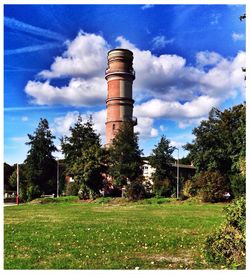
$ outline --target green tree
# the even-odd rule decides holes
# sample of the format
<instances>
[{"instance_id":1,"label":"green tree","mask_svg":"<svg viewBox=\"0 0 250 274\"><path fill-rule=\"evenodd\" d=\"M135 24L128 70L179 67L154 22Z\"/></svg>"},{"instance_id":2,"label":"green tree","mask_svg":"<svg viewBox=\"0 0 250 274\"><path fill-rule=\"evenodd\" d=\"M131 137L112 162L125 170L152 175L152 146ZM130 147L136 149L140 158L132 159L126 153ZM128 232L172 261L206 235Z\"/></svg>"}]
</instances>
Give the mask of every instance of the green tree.
<instances>
[{"instance_id":1,"label":"green tree","mask_svg":"<svg viewBox=\"0 0 250 274\"><path fill-rule=\"evenodd\" d=\"M4 163L4 190L6 191L15 189L14 188L14 186L12 185L10 185L9 180L10 176L11 176L15 169L15 166L12 166L6 163Z\"/></svg>"},{"instance_id":2,"label":"green tree","mask_svg":"<svg viewBox=\"0 0 250 274\"><path fill-rule=\"evenodd\" d=\"M245 104L241 104L228 109L227 109L222 112L215 108L210 111L208 119L201 122L199 126L192 131L195 136L194 141L184 146L185 149L189 151L189 156L193 162L198 173L202 171L218 171L228 180L232 177L231 184L232 193L234 192L233 181L237 181L236 186L239 182L242 184L240 190L241 194L244 194L244 190L245 180L242 173L242 166L244 166L246 147L246 116L245 114L246 108ZM235 176L235 175L239 175L237 180Z\"/></svg>"},{"instance_id":3,"label":"green tree","mask_svg":"<svg viewBox=\"0 0 250 274\"><path fill-rule=\"evenodd\" d=\"M114 179L114 181L117 186L121 186L126 185L128 180L131 182L135 181L142 176L142 169L143 161L141 156L142 154L142 150L140 150L138 143L138 133L133 133L133 125L129 122L125 122L121 127L113 140L112 144L109 149L109 154L110 160L108 172Z\"/></svg>"},{"instance_id":4,"label":"green tree","mask_svg":"<svg viewBox=\"0 0 250 274\"><path fill-rule=\"evenodd\" d=\"M25 174L27 181L27 194L29 200L39 196L43 193L47 194L56 193L56 165L57 165L56 161L51 154L57 150L53 142L54 137L50 131L48 121L45 119L40 119L39 124L33 135L28 134L30 141L25 144L30 146L25 162Z\"/></svg>"},{"instance_id":5,"label":"green tree","mask_svg":"<svg viewBox=\"0 0 250 274\"><path fill-rule=\"evenodd\" d=\"M101 173L105 168L103 156L104 152L101 147L100 140L100 136L94 131L93 126L92 117L90 116L87 122L83 123L81 115L79 115L77 121L74 126L70 128L70 136L66 136L61 139L61 145L64 156L65 154L66 173L74 175L74 181L75 179L74 188L79 190L98 192L102 185L102 180Z\"/></svg>"},{"instance_id":6,"label":"green tree","mask_svg":"<svg viewBox=\"0 0 250 274\"><path fill-rule=\"evenodd\" d=\"M19 167L19 197L21 200L22 201L26 201L27 199L27 183L26 172L25 168L26 168L24 164L20 164ZM9 178L9 183L12 188L16 190L17 188L17 168L15 164L14 166L15 168L13 172Z\"/></svg>"},{"instance_id":7,"label":"green tree","mask_svg":"<svg viewBox=\"0 0 250 274\"><path fill-rule=\"evenodd\" d=\"M83 121L81 115L79 115L78 118L77 122L75 123L73 127L70 127L70 136L64 136L61 140L61 146L64 156L65 156L66 172L71 173L74 165L78 158L82 156L83 151L96 144L96 145L100 146L100 136L94 131L92 117L90 116L86 123L83 123Z\"/></svg>"},{"instance_id":8,"label":"green tree","mask_svg":"<svg viewBox=\"0 0 250 274\"><path fill-rule=\"evenodd\" d=\"M154 187L154 191L157 195L161 195L168 196L172 194L174 190L174 187L171 182L172 182L174 177L173 172L172 170L171 172L171 166L174 160L172 153L173 153L175 149L176 148L170 145L170 140L166 139L167 138L163 135L160 140L159 142L152 151L152 152L149 158L149 162L151 166L155 168L155 171L153 175Z\"/></svg>"}]
</instances>

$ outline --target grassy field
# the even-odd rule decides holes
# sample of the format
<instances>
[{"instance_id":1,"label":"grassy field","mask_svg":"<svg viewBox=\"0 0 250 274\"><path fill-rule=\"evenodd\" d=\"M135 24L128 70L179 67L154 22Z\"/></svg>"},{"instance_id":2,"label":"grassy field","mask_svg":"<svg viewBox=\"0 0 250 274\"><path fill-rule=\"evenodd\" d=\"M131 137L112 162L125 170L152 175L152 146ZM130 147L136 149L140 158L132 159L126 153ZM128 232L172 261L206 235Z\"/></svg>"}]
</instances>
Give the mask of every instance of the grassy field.
<instances>
[{"instance_id":1,"label":"grassy field","mask_svg":"<svg viewBox=\"0 0 250 274\"><path fill-rule=\"evenodd\" d=\"M210 265L205 262L201 251L203 242L206 236L223 222L224 218L223 211L224 204L198 204L186 201L184 202L170 201L166 199L152 199L142 202L130 203L119 200L113 200L108 203L102 200L98 200L94 203L81 203L71 199L67 201L61 200L56 203L40 204L27 204L18 206L6 207L4 211L4 269L11 269L150 269L202 269L221 268L221 265Z\"/></svg>"}]
</instances>

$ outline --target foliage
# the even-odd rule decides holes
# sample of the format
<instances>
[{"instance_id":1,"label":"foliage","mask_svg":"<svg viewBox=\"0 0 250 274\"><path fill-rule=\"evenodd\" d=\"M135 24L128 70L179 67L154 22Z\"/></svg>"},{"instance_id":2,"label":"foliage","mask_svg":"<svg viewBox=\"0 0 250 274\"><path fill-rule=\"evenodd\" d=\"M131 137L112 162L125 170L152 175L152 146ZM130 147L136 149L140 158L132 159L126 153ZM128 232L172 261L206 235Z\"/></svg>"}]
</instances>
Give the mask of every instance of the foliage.
<instances>
[{"instance_id":1,"label":"foliage","mask_svg":"<svg viewBox=\"0 0 250 274\"><path fill-rule=\"evenodd\" d=\"M170 196L174 191L174 187L175 186L171 185L171 181L173 181L174 176L172 171L171 170L171 165L175 159L171 156L175 149L176 148L170 145L170 140L166 139L167 138L163 135L160 140L159 142L152 151L152 154L150 155L149 162L152 167L155 168L155 171L152 177L152 178L154 182L154 193L159 196L165 195Z\"/></svg>"},{"instance_id":2,"label":"foliage","mask_svg":"<svg viewBox=\"0 0 250 274\"><path fill-rule=\"evenodd\" d=\"M25 174L25 167L22 163L20 166L19 164L19 198L21 202L23 202L27 201L28 196L27 191L27 180ZM9 178L9 184L11 187L12 188L16 190L17 186L17 174L16 165L14 165L15 168L13 172Z\"/></svg>"},{"instance_id":3,"label":"foliage","mask_svg":"<svg viewBox=\"0 0 250 274\"><path fill-rule=\"evenodd\" d=\"M228 109L227 109L222 112L215 108L210 111L208 119L201 122L199 126L192 131L196 138L194 141L184 146L189 152L189 156L193 162L196 168L198 173L202 171L218 171L228 180L229 175L234 175L240 173L244 176L245 164L246 140L246 104L241 104ZM244 193L244 187L240 188ZM233 184L231 188L234 188ZM236 180L234 179L232 183Z\"/></svg>"},{"instance_id":4,"label":"foliage","mask_svg":"<svg viewBox=\"0 0 250 274\"><path fill-rule=\"evenodd\" d=\"M10 184L9 179L15 170L15 166L16 165L12 166L6 163L4 163L4 190L6 190L6 191L15 189L15 185Z\"/></svg>"},{"instance_id":5,"label":"foliage","mask_svg":"<svg viewBox=\"0 0 250 274\"><path fill-rule=\"evenodd\" d=\"M245 198L241 197L240 199L236 200L229 206L225 208L226 214L226 220L224 224L217 230L215 232L208 236L205 242L204 251L207 260L211 262L220 263L224 264L228 267L233 268L244 269L246 263L245 258L246 232L246 211Z\"/></svg>"},{"instance_id":6,"label":"foliage","mask_svg":"<svg viewBox=\"0 0 250 274\"><path fill-rule=\"evenodd\" d=\"M185 181L183 186L182 189L182 194L183 196L188 198L193 197L197 194L197 188L194 182L192 181L194 180L188 179L190 180Z\"/></svg>"},{"instance_id":7,"label":"foliage","mask_svg":"<svg viewBox=\"0 0 250 274\"><path fill-rule=\"evenodd\" d=\"M112 144L109 148L109 158L110 160L108 173L113 177L116 185L121 186L127 184L128 179L131 182L135 181L138 177L142 175L142 165L143 163L141 155L142 155L142 150L139 149L138 140L138 133L133 133L133 125L128 122L124 122L114 138Z\"/></svg>"},{"instance_id":8,"label":"foliage","mask_svg":"<svg viewBox=\"0 0 250 274\"><path fill-rule=\"evenodd\" d=\"M25 161L25 165L24 170L27 181L27 195L29 200L38 197L43 193L47 194L51 194L56 192L56 162L52 154L53 152L57 150L53 142L54 137L50 131L48 121L45 119L40 119L39 124L33 135L28 134L30 141L25 144L30 145L30 149L28 152L27 157Z\"/></svg>"},{"instance_id":9,"label":"foliage","mask_svg":"<svg viewBox=\"0 0 250 274\"><path fill-rule=\"evenodd\" d=\"M195 179L195 184L198 190L198 194L201 198L203 202L217 202L225 200L224 196L227 191L228 191L228 187L224 178L218 171L207 171L205 172L201 172Z\"/></svg>"},{"instance_id":10,"label":"foliage","mask_svg":"<svg viewBox=\"0 0 250 274\"><path fill-rule=\"evenodd\" d=\"M103 178L101 174L105 170L104 161L105 161L104 156L103 150L99 144L95 144L82 151L81 156L77 158L71 169L71 173L75 174L74 179L80 186L81 189L87 190L87 189L92 190L97 193L103 186Z\"/></svg>"},{"instance_id":11,"label":"foliage","mask_svg":"<svg viewBox=\"0 0 250 274\"><path fill-rule=\"evenodd\" d=\"M69 174L73 174L75 182L73 185L67 185L66 193L74 195L80 191L85 198L87 194L85 190L88 189L98 192L102 185L102 178L101 174L105 169L105 161L104 157L105 153L100 144L100 136L96 134L93 128L93 124L91 116L84 124L80 115L76 123L73 128L72 126L70 129L71 134L62 138L61 141L62 150L65 156L66 170Z\"/></svg>"},{"instance_id":12,"label":"foliage","mask_svg":"<svg viewBox=\"0 0 250 274\"><path fill-rule=\"evenodd\" d=\"M67 168L66 169L67 173L71 173L71 168L72 170L73 166L78 159L82 157L82 154L85 149L87 149L93 145L100 145L100 136L96 134L96 133L93 128L93 123L91 115L88 120L84 123L83 122L82 118L79 114L77 122L75 123L73 127L70 127L70 136L65 136L61 138L61 145L63 153L65 157L65 163Z\"/></svg>"},{"instance_id":13,"label":"foliage","mask_svg":"<svg viewBox=\"0 0 250 274\"><path fill-rule=\"evenodd\" d=\"M137 181L133 182L132 182L126 186L126 197L130 200L134 200L132 201L143 199L147 196L146 190L144 186L141 182Z\"/></svg>"},{"instance_id":14,"label":"foliage","mask_svg":"<svg viewBox=\"0 0 250 274\"><path fill-rule=\"evenodd\" d=\"M70 182L66 183L65 195L66 194L68 196L77 196L79 191L79 186L78 182L73 181L75 182Z\"/></svg>"},{"instance_id":15,"label":"foliage","mask_svg":"<svg viewBox=\"0 0 250 274\"><path fill-rule=\"evenodd\" d=\"M153 192L156 197L170 197L171 195L171 194L175 193L175 185L174 187L172 183L171 185L171 181L167 178L166 179L158 180L154 182L153 188Z\"/></svg>"}]
</instances>

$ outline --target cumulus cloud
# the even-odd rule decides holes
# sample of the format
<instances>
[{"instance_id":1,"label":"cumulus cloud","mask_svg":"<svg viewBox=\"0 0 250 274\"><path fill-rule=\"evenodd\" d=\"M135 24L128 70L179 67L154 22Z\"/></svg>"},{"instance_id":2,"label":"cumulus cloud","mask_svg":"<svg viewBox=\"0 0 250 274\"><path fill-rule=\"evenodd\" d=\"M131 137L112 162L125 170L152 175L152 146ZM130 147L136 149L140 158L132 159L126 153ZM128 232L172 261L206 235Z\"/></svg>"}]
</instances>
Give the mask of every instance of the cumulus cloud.
<instances>
[{"instance_id":1,"label":"cumulus cloud","mask_svg":"<svg viewBox=\"0 0 250 274\"><path fill-rule=\"evenodd\" d=\"M222 61L223 57L219 54L215 52L205 51L201 51L196 54L196 62L198 66L199 67L203 68L204 66L211 65L215 65Z\"/></svg>"},{"instance_id":2,"label":"cumulus cloud","mask_svg":"<svg viewBox=\"0 0 250 274\"><path fill-rule=\"evenodd\" d=\"M105 81L101 78L95 77L90 80L86 80L82 78L72 78L67 86L58 87L51 85L49 81L44 82L38 81L29 81L26 86L25 89L26 94L32 98L32 103L39 105L52 105L56 104L78 106L85 106L102 104L105 100L106 96L106 85Z\"/></svg>"},{"instance_id":3,"label":"cumulus cloud","mask_svg":"<svg viewBox=\"0 0 250 274\"><path fill-rule=\"evenodd\" d=\"M177 101L173 102L164 101L159 99L153 99L146 102L140 105L135 106L135 115L144 117L159 118L170 118L174 119L185 118L196 118L201 117L207 114L213 106L218 106L220 99L213 98L206 96L200 96L190 102L187 102L183 104Z\"/></svg>"},{"instance_id":4,"label":"cumulus cloud","mask_svg":"<svg viewBox=\"0 0 250 274\"><path fill-rule=\"evenodd\" d=\"M121 47L125 47L132 50L134 54L134 67L136 72L135 91L135 95L140 98L140 91L142 91L143 97L147 96L170 101L185 100L190 101L198 95L204 95L220 97L223 99L229 98L239 89L244 89L244 79L242 75L241 67L245 67L245 52L239 52L235 58L229 59L225 58L214 52L199 52L196 57L197 66L190 66L186 65L186 59L180 56L175 55L163 54L159 56L154 55L148 50L141 50L132 44L123 37L118 37L117 39ZM208 65L212 66L206 71L202 68Z\"/></svg>"},{"instance_id":5,"label":"cumulus cloud","mask_svg":"<svg viewBox=\"0 0 250 274\"><path fill-rule=\"evenodd\" d=\"M67 43L68 48L63 54L62 56L57 56L51 66L49 70L45 70L39 73L40 76L47 79L49 78L70 77L84 77L89 78L103 75L106 65L106 56L107 52L110 48L107 42L99 35L86 33L81 31L76 38L72 41Z\"/></svg>"},{"instance_id":6,"label":"cumulus cloud","mask_svg":"<svg viewBox=\"0 0 250 274\"><path fill-rule=\"evenodd\" d=\"M149 50L142 50L122 36L118 36L116 40L120 47L132 50L134 55L134 66L136 73L136 79L134 83L134 97L137 103L134 110L135 115L139 118L138 130L142 136L155 137L160 133L154 126L154 119L163 118L173 119L178 122L181 129L199 121L200 117L206 117L211 107L217 107L225 100L237 95L240 91L244 94L245 86L244 78L241 67L245 67L245 52L240 52L233 58L226 58L215 52L203 51L196 54L196 65L187 65L186 59L177 55L163 54L156 56ZM104 105L106 94L107 85L103 75L107 65L106 55L110 47L103 37L99 35L80 32L75 39L67 44L67 49L62 56L56 57L49 70L45 70L38 74L46 80L29 81L24 90L35 105L52 105L56 104L78 106L89 106ZM98 131L104 136L105 110L93 114ZM57 86L51 83L51 78L62 78L69 77L69 83L64 86ZM74 114L66 118L72 121Z\"/></svg>"}]
</instances>

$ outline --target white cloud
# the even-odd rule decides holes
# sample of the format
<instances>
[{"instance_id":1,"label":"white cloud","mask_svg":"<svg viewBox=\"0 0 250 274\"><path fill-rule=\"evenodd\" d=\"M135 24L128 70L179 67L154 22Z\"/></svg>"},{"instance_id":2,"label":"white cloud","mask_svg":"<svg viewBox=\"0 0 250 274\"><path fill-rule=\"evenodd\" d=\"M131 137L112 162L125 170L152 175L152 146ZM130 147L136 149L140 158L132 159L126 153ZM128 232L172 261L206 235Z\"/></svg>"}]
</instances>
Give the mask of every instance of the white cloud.
<instances>
[{"instance_id":1,"label":"white cloud","mask_svg":"<svg viewBox=\"0 0 250 274\"><path fill-rule=\"evenodd\" d=\"M139 132L141 138L146 138L157 137L158 135L158 130L155 128L153 126L154 119L147 117L146 117L142 115L139 115L137 116L138 120L138 125L135 127L135 131L138 132Z\"/></svg>"},{"instance_id":2,"label":"white cloud","mask_svg":"<svg viewBox=\"0 0 250 274\"><path fill-rule=\"evenodd\" d=\"M234 33L236 32L232 33L232 37L233 41L244 41L245 39L245 35L242 33Z\"/></svg>"},{"instance_id":3,"label":"white cloud","mask_svg":"<svg viewBox=\"0 0 250 274\"><path fill-rule=\"evenodd\" d=\"M106 96L106 83L104 79L95 77L87 80L80 78L72 78L67 86L58 87L51 85L49 81L44 82L36 81L29 81L25 87L25 91L32 99L32 103L39 105L52 105L56 104L78 106L86 106L93 105L104 104Z\"/></svg>"},{"instance_id":4,"label":"white cloud","mask_svg":"<svg viewBox=\"0 0 250 274\"><path fill-rule=\"evenodd\" d=\"M158 135L158 130L153 127L154 119L161 118L173 119L178 122L180 128L184 128L197 122L202 117L206 117L211 107L217 107L225 100L237 95L240 90L244 94L245 87L244 76L240 67L245 67L245 52L240 52L233 58L226 58L215 52L203 51L196 54L196 65L187 65L186 59L177 55L164 54L157 56L148 50L142 50L120 35L116 40L120 47L132 50L134 55L134 66L136 73L136 79L134 83L134 97L137 103L133 112L139 119L138 131L145 137L154 137ZM107 60L108 43L99 35L80 32L75 39L67 44L67 49L63 55L56 58L49 70L42 71L40 75L48 79L44 82L40 81L29 81L25 87L25 91L35 105L53 105L57 104L79 106L93 106L105 104L107 86L104 76ZM105 110L92 114L97 121L97 129L104 137ZM59 87L51 84L50 79L55 77L71 77L67 86ZM141 105L139 99L144 99Z\"/></svg>"},{"instance_id":5,"label":"white cloud","mask_svg":"<svg viewBox=\"0 0 250 274\"><path fill-rule=\"evenodd\" d=\"M207 65L215 65L222 61L223 57L219 54L215 52L205 51L201 51L196 54L196 62L199 68L200 66L201 68Z\"/></svg>"},{"instance_id":6,"label":"white cloud","mask_svg":"<svg viewBox=\"0 0 250 274\"><path fill-rule=\"evenodd\" d=\"M174 42L174 38L168 39L163 35L159 35L161 36L157 36L152 39L153 49L161 49L166 48L164 47L168 44L170 44Z\"/></svg>"},{"instance_id":7,"label":"white cloud","mask_svg":"<svg viewBox=\"0 0 250 274\"><path fill-rule=\"evenodd\" d=\"M87 77L85 78L101 76L106 68L106 56L107 52L110 48L104 38L99 35L86 33L84 32L79 32L78 36L72 41L67 43L68 49L64 52L62 56L57 56L53 64L51 65L50 70L45 70L39 73L40 76L44 78L75 77Z\"/></svg>"},{"instance_id":8,"label":"white cloud","mask_svg":"<svg viewBox=\"0 0 250 274\"><path fill-rule=\"evenodd\" d=\"M172 102L165 101L158 99L153 99L144 103L140 105L135 105L135 116L149 117L154 118L168 118L175 119L186 118L184 119L191 118L198 118L203 116L207 114L213 106L217 107L221 100L213 98L206 96L200 96L189 102L182 104L176 101Z\"/></svg>"}]
</instances>

